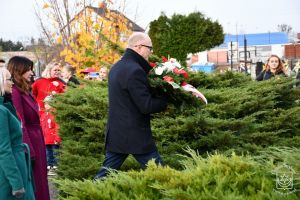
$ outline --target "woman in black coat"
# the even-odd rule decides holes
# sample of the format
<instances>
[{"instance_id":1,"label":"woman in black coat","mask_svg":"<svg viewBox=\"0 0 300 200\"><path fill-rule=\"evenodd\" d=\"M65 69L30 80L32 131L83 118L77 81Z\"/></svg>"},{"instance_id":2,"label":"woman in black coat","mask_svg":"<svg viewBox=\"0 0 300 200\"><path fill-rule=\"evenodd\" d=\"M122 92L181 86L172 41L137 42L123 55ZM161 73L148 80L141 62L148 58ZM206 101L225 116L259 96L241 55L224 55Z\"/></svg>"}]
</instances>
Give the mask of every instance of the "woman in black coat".
<instances>
[{"instance_id":1,"label":"woman in black coat","mask_svg":"<svg viewBox=\"0 0 300 200\"><path fill-rule=\"evenodd\" d=\"M282 76L287 76L286 71L280 58L276 55L271 55L268 59L265 68L256 78L257 81L267 80L273 77L275 77L279 75Z\"/></svg>"},{"instance_id":2,"label":"woman in black coat","mask_svg":"<svg viewBox=\"0 0 300 200\"><path fill-rule=\"evenodd\" d=\"M67 85L70 85L70 83L77 85L81 84L80 83L75 76L75 71L76 71L74 67L70 65L65 65L62 70L62 78Z\"/></svg>"}]
</instances>

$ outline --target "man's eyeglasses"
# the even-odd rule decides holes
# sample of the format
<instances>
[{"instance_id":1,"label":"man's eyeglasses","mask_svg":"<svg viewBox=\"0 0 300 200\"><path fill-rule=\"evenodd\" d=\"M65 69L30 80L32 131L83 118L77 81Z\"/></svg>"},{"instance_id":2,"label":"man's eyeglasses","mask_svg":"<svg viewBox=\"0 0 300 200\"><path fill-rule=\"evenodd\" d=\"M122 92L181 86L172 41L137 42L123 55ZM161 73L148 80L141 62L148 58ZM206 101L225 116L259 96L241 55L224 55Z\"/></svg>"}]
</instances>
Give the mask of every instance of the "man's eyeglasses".
<instances>
[{"instance_id":1,"label":"man's eyeglasses","mask_svg":"<svg viewBox=\"0 0 300 200\"><path fill-rule=\"evenodd\" d=\"M148 48L152 53L153 47L151 46L141 44L140 46L141 46Z\"/></svg>"}]
</instances>

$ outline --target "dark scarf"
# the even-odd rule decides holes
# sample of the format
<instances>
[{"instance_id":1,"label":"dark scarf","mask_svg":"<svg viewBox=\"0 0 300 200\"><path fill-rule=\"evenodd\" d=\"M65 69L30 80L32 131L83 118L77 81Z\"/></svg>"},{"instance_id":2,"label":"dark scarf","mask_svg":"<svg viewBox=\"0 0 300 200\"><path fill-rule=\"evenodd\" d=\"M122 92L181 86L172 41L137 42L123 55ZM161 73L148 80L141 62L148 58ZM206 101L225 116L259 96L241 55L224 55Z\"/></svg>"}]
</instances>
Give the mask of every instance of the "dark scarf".
<instances>
[{"instance_id":1,"label":"dark scarf","mask_svg":"<svg viewBox=\"0 0 300 200\"><path fill-rule=\"evenodd\" d=\"M5 93L3 97L4 98L3 103L12 103L12 94L9 94Z\"/></svg>"}]
</instances>

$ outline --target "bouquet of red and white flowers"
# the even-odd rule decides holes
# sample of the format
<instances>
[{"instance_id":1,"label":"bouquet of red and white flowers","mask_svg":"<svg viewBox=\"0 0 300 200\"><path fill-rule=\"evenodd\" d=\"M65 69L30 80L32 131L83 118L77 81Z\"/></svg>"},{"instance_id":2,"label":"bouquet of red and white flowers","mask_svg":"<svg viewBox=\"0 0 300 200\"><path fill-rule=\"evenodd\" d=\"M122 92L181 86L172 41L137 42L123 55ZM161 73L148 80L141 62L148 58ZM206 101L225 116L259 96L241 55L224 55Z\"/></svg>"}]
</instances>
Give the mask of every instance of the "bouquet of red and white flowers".
<instances>
[{"instance_id":1,"label":"bouquet of red and white flowers","mask_svg":"<svg viewBox=\"0 0 300 200\"><path fill-rule=\"evenodd\" d=\"M181 104L185 102L189 104L195 104L195 100L200 100L207 105L207 100L203 94L194 87L186 82L187 77L188 79L188 74L186 70L177 60L173 58L167 59L165 57L161 57L163 62L150 63L152 68L149 73L150 84L154 93L163 94L169 98L174 104ZM191 99L191 95L194 96Z\"/></svg>"}]
</instances>

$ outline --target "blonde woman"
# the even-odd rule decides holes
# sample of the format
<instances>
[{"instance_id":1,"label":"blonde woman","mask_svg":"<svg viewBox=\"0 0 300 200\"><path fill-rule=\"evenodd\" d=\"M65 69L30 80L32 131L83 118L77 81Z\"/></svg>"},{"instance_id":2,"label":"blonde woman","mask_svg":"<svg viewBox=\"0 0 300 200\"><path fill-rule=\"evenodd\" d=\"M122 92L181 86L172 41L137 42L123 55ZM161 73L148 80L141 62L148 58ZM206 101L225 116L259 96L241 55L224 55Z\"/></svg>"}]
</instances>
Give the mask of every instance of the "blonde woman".
<instances>
[{"instance_id":1,"label":"blonde woman","mask_svg":"<svg viewBox=\"0 0 300 200\"><path fill-rule=\"evenodd\" d=\"M40 116L45 110L44 101L45 97L58 93L63 93L64 91L65 85L64 80L60 79L61 73L61 68L60 64L55 62L50 62L46 67L42 74L42 77L34 82L32 86L32 93L36 100L39 106Z\"/></svg>"},{"instance_id":2,"label":"blonde woman","mask_svg":"<svg viewBox=\"0 0 300 200\"><path fill-rule=\"evenodd\" d=\"M99 77L98 75L97 80L102 81L103 81L107 80L108 70L106 67L101 67L99 71Z\"/></svg>"}]
</instances>

